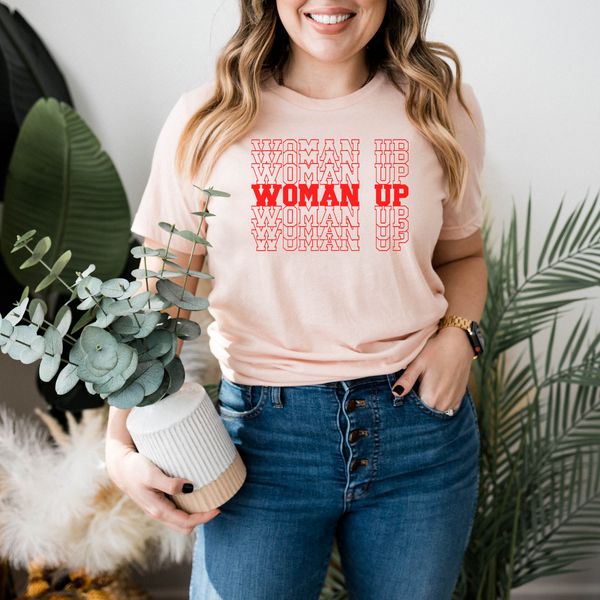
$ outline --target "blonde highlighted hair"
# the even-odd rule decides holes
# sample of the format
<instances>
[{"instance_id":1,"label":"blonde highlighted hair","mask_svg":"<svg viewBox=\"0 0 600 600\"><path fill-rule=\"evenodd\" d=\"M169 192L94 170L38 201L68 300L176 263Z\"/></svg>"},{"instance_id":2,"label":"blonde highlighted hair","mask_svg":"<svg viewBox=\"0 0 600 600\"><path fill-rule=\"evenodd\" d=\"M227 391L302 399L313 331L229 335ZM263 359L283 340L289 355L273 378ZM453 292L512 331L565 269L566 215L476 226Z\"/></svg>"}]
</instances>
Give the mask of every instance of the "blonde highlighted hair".
<instances>
[{"instance_id":1,"label":"blonde highlighted hair","mask_svg":"<svg viewBox=\"0 0 600 600\"><path fill-rule=\"evenodd\" d=\"M459 209L466 187L468 168L467 159L457 139L449 107L449 98L454 86L459 101L473 122L473 117L461 95L461 66L457 54L446 44L427 42L425 36L433 0L388 0L385 16L381 26L368 45L369 59L373 65L385 71L390 81L406 98L406 112L411 123L432 143L448 182L449 201ZM226 149L251 129L258 116L260 108L260 88L262 80L277 68L282 69L289 55L288 35L279 18L275 0L240 0L241 21L237 31L217 57L214 94L190 119L181 135L176 158L176 168L180 174L191 180L199 173L203 188L216 162ZM396 76L399 72L404 74L406 81L401 85ZM456 77L448 63L443 59L449 59L455 63Z\"/></svg>"}]
</instances>

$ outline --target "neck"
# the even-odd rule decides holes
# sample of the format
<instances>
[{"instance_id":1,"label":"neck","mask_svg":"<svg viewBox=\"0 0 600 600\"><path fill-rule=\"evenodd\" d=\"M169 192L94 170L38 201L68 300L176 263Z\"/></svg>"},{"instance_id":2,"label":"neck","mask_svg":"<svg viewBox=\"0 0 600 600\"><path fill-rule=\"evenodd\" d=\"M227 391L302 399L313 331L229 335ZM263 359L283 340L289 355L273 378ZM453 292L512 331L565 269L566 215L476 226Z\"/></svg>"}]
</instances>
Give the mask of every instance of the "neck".
<instances>
[{"instance_id":1,"label":"neck","mask_svg":"<svg viewBox=\"0 0 600 600\"><path fill-rule=\"evenodd\" d=\"M285 86L305 96L318 99L328 99L348 95L361 88L368 79L370 72L370 67L365 47L347 60L336 62L323 62L306 53L290 41L290 52L289 57L282 70Z\"/></svg>"}]
</instances>

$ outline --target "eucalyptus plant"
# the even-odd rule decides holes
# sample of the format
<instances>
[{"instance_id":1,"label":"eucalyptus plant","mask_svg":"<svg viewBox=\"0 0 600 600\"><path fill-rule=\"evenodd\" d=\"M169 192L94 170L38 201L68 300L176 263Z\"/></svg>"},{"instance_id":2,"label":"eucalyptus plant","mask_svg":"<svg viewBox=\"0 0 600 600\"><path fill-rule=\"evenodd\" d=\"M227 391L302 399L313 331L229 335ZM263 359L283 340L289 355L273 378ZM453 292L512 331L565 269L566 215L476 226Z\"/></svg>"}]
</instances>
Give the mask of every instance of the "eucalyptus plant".
<instances>
[{"instance_id":1,"label":"eucalyptus plant","mask_svg":"<svg viewBox=\"0 0 600 600\"><path fill-rule=\"evenodd\" d=\"M43 261L52 244L49 237L42 238L32 247L36 231L32 230L17 238L12 251L28 250L31 256L19 267L25 269L40 264L49 272L34 290L39 292L58 281L70 294L69 301L58 311L52 323L46 320L47 304L38 297L30 301L28 287L13 310L0 320L0 347L3 353L27 365L40 360L39 376L46 383L59 373L55 387L58 395L67 394L81 380L91 394L97 394L111 405L123 409L150 405L179 390L184 381L184 367L176 352L179 339L190 341L200 336L200 327L196 322L180 317L181 310L200 311L210 306L208 300L195 296L185 288L189 277L213 279L211 275L189 269L197 244L210 245L200 234L204 219L215 215L207 211L210 196L230 196L212 188L200 190L207 196L203 211L192 213L200 218L197 232L177 229L174 224L161 222L159 226L169 233L167 248L150 248L144 245L133 248L131 252L144 266L132 272L135 282L118 277L104 281L94 276L95 266L91 265L83 272L76 272L77 278L70 286L63 278L63 272L71 257L71 251L66 251L50 266ZM178 257L169 250L173 236L179 236L193 243L187 269L172 261ZM163 264L159 272L148 270L146 261L148 257L159 257ZM72 327L73 313L69 304L77 299L79 303L76 308L84 313ZM158 279L154 295L150 290L149 279ZM179 309L173 318L166 311L175 306ZM63 357L64 344L69 345L68 359ZM183 278L183 286L173 282L174 278Z\"/></svg>"}]
</instances>

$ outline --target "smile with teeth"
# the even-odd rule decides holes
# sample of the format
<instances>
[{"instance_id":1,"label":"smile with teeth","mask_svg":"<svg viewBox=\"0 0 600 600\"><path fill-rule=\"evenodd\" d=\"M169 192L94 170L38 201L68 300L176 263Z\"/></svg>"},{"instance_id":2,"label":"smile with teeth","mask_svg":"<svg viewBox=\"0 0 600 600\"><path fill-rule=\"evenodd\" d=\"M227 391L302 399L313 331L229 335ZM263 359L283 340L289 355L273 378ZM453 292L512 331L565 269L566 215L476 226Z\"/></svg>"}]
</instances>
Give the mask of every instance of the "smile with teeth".
<instances>
[{"instance_id":1,"label":"smile with teeth","mask_svg":"<svg viewBox=\"0 0 600 600\"><path fill-rule=\"evenodd\" d=\"M311 18L317 22L324 24L336 24L346 20L353 16L352 14L336 15L331 15L313 14L307 13L307 17Z\"/></svg>"}]
</instances>

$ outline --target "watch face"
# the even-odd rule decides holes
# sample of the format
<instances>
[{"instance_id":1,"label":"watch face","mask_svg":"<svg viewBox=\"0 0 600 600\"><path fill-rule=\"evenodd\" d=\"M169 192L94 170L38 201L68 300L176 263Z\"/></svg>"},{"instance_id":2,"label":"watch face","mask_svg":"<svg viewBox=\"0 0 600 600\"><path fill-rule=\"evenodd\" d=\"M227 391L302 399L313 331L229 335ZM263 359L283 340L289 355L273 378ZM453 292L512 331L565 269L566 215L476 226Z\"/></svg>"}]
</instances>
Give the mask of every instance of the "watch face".
<instances>
[{"instance_id":1,"label":"watch face","mask_svg":"<svg viewBox=\"0 0 600 600\"><path fill-rule=\"evenodd\" d=\"M476 355L482 354L484 350L484 340L480 330L477 323L474 320L471 325L472 334L471 337L471 341Z\"/></svg>"}]
</instances>

